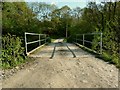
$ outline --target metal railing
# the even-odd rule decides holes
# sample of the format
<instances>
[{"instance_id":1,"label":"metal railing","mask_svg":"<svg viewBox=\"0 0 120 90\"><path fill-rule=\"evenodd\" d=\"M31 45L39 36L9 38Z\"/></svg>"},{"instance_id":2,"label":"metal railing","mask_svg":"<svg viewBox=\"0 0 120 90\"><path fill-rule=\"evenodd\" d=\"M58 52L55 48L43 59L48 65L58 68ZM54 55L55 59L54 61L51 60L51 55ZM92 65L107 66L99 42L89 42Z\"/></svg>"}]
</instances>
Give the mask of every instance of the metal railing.
<instances>
[{"instance_id":1,"label":"metal railing","mask_svg":"<svg viewBox=\"0 0 120 90\"><path fill-rule=\"evenodd\" d=\"M92 44L94 42L87 40L85 40L85 36L88 35L96 35L96 34L100 35L100 41L98 43L100 46L100 54L102 54L102 37L103 33L99 32L97 33L92 33L80 34L76 34L75 39L76 44L78 41L82 41L83 47L85 45L85 41L87 43L91 43ZM78 38L78 36L82 36L82 39Z\"/></svg>"},{"instance_id":2,"label":"metal railing","mask_svg":"<svg viewBox=\"0 0 120 90\"><path fill-rule=\"evenodd\" d=\"M28 53L28 45L31 44L39 42L39 46L43 45L41 43L41 41L44 41L44 44L48 43L47 42L47 40L49 37L48 38L46 34L42 34L32 33L25 32L25 47L26 53L28 56L29 52L31 52L30 50ZM28 42L27 39L27 35L37 35L39 39L39 40ZM40 37L42 36L46 37L44 39Z\"/></svg>"}]
</instances>

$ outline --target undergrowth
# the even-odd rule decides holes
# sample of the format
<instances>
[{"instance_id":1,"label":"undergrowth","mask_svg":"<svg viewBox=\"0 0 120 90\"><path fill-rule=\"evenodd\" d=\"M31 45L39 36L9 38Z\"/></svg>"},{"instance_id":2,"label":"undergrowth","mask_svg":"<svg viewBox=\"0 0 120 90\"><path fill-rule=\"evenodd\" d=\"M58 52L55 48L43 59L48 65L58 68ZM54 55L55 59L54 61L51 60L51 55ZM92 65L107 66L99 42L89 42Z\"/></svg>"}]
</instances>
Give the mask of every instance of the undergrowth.
<instances>
[{"instance_id":1,"label":"undergrowth","mask_svg":"<svg viewBox=\"0 0 120 90\"><path fill-rule=\"evenodd\" d=\"M25 58L26 58L24 54L25 49L21 46L22 44L21 40L18 36L17 38L15 35L10 36L12 35L8 34L6 36L5 34L2 38L2 52L0 60L2 62L0 66L4 69L12 68L20 64L25 62Z\"/></svg>"}]
</instances>

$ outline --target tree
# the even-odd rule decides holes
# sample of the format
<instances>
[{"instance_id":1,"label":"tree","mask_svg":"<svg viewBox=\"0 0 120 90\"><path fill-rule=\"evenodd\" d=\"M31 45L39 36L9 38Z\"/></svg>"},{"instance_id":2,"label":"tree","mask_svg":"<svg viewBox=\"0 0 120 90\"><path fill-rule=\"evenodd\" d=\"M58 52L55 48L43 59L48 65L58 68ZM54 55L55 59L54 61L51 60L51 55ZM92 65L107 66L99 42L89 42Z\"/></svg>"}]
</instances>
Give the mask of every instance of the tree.
<instances>
[{"instance_id":1,"label":"tree","mask_svg":"<svg viewBox=\"0 0 120 90\"><path fill-rule=\"evenodd\" d=\"M63 6L62 8L54 10L51 15L51 19L53 26L53 30L54 28L55 32L58 36L65 37L66 37L68 32L69 32L68 29L70 27L71 21L70 22L71 18L70 13L71 9L67 6Z\"/></svg>"},{"instance_id":2,"label":"tree","mask_svg":"<svg viewBox=\"0 0 120 90\"><path fill-rule=\"evenodd\" d=\"M25 31L29 31L34 28L35 24L34 21L37 19L34 19L35 15L30 9L29 10L26 4L27 3L21 2L22 3L16 2L4 2L3 5L2 12L3 16L2 14L3 18L2 16L3 20L3 34L8 34L6 33L14 34L20 36L22 35L23 36Z\"/></svg>"}]
</instances>

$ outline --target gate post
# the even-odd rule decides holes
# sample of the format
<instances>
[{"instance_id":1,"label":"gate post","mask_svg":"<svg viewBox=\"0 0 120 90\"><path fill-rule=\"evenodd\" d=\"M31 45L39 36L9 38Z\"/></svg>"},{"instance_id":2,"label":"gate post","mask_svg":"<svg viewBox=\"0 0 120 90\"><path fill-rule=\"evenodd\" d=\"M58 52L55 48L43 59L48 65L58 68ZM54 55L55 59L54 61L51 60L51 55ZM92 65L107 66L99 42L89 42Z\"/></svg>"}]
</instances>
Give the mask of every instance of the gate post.
<instances>
[{"instance_id":1,"label":"gate post","mask_svg":"<svg viewBox=\"0 0 120 90\"><path fill-rule=\"evenodd\" d=\"M40 33L39 36L39 47L41 44L40 37Z\"/></svg>"},{"instance_id":2,"label":"gate post","mask_svg":"<svg viewBox=\"0 0 120 90\"><path fill-rule=\"evenodd\" d=\"M100 54L102 54L102 34L104 33L99 34L101 35L100 38L101 36L100 45Z\"/></svg>"},{"instance_id":3,"label":"gate post","mask_svg":"<svg viewBox=\"0 0 120 90\"><path fill-rule=\"evenodd\" d=\"M27 43L26 32L25 33L25 46L26 56L27 54Z\"/></svg>"}]
</instances>

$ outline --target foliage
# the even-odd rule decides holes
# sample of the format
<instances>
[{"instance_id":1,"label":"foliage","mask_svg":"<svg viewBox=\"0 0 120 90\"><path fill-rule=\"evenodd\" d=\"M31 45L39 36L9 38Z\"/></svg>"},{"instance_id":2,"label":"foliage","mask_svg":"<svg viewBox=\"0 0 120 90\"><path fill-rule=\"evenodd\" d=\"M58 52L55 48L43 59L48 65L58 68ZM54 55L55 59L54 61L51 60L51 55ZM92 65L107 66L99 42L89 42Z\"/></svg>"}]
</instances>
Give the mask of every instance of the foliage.
<instances>
[{"instance_id":1,"label":"foliage","mask_svg":"<svg viewBox=\"0 0 120 90\"><path fill-rule=\"evenodd\" d=\"M2 62L2 64L3 68L7 68L14 67L20 63L24 62L25 57L24 54L24 48L22 47L21 46L22 43L20 38L15 36L12 36L9 34L2 37L2 58L0 59Z\"/></svg>"},{"instance_id":2,"label":"foliage","mask_svg":"<svg viewBox=\"0 0 120 90\"><path fill-rule=\"evenodd\" d=\"M24 32L40 32L38 27L39 25L40 24L36 24L40 22L34 17L36 16L32 11L32 10L28 8L27 4L24 2L3 2L2 13L2 21L3 29L2 27L3 31L2 32L5 36L5 34L9 33L13 35L22 36L24 36Z\"/></svg>"}]
</instances>

